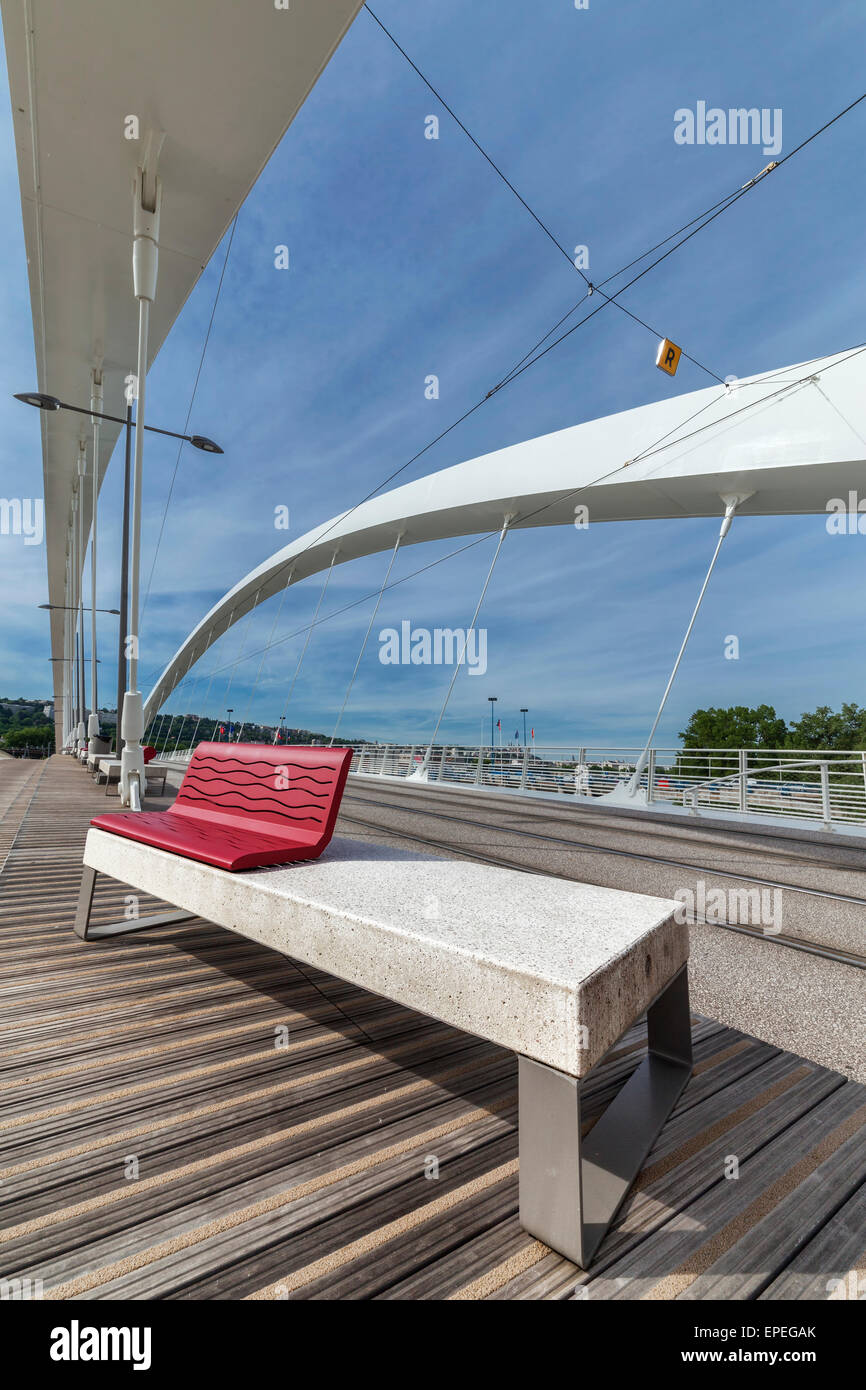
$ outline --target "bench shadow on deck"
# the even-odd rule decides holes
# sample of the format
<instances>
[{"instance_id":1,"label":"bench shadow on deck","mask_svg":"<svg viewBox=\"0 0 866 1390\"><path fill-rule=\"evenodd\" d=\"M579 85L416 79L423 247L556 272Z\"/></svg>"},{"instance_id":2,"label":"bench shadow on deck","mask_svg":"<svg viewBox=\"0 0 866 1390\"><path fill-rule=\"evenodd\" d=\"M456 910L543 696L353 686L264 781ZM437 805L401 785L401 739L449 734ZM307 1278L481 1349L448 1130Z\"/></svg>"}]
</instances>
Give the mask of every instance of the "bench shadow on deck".
<instances>
[{"instance_id":1,"label":"bench shadow on deck","mask_svg":"<svg viewBox=\"0 0 866 1390\"><path fill-rule=\"evenodd\" d=\"M0 878L0 1277L41 1279L45 1298L712 1298L825 1298L863 1262L866 1238L866 1089L837 1074L707 1019L694 1017L695 1072L588 1274L522 1232L517 1219L516 1059L511 1054L200 921L84 945L71 931L87 822L106 800L71 759L53 758L14 797L0 798L0 844L12 845ZM616 1047L596 1073L588 1126L642 1058L640 1026ZM125 889L100 879L93 920L123 915Z\"/></svg>"}]
</instances>

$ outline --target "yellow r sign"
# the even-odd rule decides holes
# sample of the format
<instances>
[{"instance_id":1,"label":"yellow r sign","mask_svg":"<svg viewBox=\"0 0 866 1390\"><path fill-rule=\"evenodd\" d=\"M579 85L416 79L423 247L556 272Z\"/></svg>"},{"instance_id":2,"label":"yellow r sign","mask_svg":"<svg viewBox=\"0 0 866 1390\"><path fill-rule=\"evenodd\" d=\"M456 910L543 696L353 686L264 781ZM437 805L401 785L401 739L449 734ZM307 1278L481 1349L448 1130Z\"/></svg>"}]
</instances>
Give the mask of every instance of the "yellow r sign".
<instances>
[{"instance_id":1,"label":"yellow r sign","mask_svg":"<svg viewBox=\"0 0 866 1390\"><path fill-rule=\"evenodd\" d=\"M668 339L663 339L660 343L657 351L656 364L659 368L669 375L674 376L676 372L682 352L681 348Z\"/></svg>"}]
</instances>

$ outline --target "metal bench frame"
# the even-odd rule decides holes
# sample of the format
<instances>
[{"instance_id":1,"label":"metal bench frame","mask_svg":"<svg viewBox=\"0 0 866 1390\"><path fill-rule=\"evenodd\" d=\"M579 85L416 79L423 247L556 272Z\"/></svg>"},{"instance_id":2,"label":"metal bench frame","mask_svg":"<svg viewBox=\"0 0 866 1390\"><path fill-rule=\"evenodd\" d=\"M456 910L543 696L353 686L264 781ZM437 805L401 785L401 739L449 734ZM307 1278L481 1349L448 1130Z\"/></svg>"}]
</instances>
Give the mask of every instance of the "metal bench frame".
<instances>
[{"instance_id":1,"label":"metal bench frame","mask_svg":"<svg viewBox=\"0 0 866 1390\"><path fill-rule=\"evenodd\" d=\"M90 922L97 871L84 865L74 923L74 933L83 940L90 941L104 937L119 935L151 927L176 924L195 919L197 914L176 909L167 913L153 914L148 917L125 919L115 922L94 924Z\"/></svg>"},{"instance_id":2,"label":"metal bench frame","mask_svg":"<svg viewBox=\"0 0 866 1390\"><path fill-rule=\"evenodd\" d=\"M519 1104L520 1222L527 1230L584 1269L589 1265L689 1079L693 1066L687 966L683 966L647 1009L648 1054L584 1138L581 1100L588 1078L577 1078L523 1056L519 1056Z\"/></svg>"}]
</instances>

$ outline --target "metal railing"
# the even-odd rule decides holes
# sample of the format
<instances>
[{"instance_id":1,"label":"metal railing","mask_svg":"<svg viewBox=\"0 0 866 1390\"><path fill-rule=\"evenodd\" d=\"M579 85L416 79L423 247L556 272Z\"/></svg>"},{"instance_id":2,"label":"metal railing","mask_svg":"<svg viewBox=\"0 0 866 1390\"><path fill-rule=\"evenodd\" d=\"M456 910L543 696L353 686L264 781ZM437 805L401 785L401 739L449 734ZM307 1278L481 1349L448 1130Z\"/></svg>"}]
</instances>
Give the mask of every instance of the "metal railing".
<instances>
[{"instance_id":1,"label":"metal railing","mask_svg":"<svg viewBox=\"0 0 866 1390\"><path fill-rule=\"evenodd\" d=\"M835 824L866 825L866 751L654 748L640 779L636 798L640 804L686 806L692 813L725 812L743 816L777 816ZM537 744L528 748L444 745L433 748L426 776L427 782L502 789L519 792L544 792L587 801L605 796L633 776L640 748ZM406 777L421 773L426 744L356 744L352 770L355 774Z\"/></svg>"},{"instance_id":2,"label":"metal railing","mask_svg":"<svg viewBox=\"0 0 866 1390\"><path fill-rule=\"evenodd\" d=\"M866 825L866 751L653 748L642 774L636 796L637 804L684 807L692 814L732 813L740 817L780 817L839 825ZM569 745L515 747L444 744L434 746L424 779L428 784L457 785L522 793L545 793L585 802L600 798L632 778L641 748ZM353 773L360 776L422 777L427 743L411 744L354 743ZM192 748L158 756L158 761L189 761Z\"/></svg>"}]
</instances>

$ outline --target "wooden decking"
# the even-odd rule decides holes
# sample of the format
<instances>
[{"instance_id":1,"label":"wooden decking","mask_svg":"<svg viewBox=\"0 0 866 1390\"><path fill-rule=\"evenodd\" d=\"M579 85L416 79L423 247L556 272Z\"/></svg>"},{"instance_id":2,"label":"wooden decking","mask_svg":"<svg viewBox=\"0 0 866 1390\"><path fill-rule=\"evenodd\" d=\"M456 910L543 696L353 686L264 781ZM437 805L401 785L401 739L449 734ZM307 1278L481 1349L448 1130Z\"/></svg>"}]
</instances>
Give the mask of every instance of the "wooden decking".
<instances>
[{"instance_id":1,"label":"wooden decking","mask_svg":"<svg viewBox=\"0 0 866 1390\"><path fill-rule=\"evenodd\" d=\"M829 1298L828 1282L866 1268L866 1089L833 1072L701 1017L694 1020L695 1074L588 1276L528 1236L517 1221L516 1063L510 1054L201 922L84 945L71 934L85 826L106 800L72 759L55 758L45 764L0 763L0 932L0 1277L41 1280L44 1298L725 1299ZM641 1056L639 1027L606 1060L593 1085L596 1116ZM125 890L102 881L93 920L123 915Z\"/></svg>"}]
</instances>

